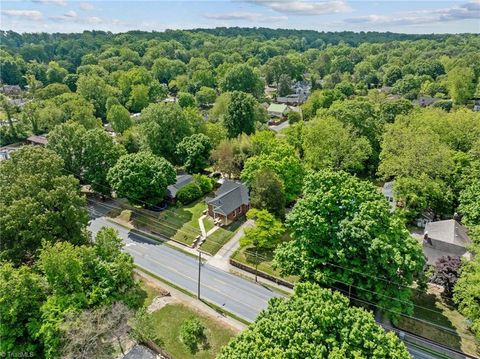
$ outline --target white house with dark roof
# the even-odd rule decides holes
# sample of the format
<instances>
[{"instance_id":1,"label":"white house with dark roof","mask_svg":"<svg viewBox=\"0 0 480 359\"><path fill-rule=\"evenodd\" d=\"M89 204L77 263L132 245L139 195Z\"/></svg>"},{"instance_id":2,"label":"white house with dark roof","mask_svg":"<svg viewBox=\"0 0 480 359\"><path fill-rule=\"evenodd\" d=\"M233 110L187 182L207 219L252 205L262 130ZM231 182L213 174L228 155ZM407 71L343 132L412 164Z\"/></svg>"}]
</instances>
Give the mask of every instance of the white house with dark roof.
<instances>
[{"instance_id":1,"label":"white house with dark roof","mask_svg":"<svg viewBox=\"0 0 480 359\"><path fill-rule=\"evenodd\" d=\"M225 180L219 189L215 193L215 198L207 198L206 201L208 207L207 212L209 216L213 218L215 222L223 225L227 225L233 222L246 213L250 207L249 195L247 186L240 182L228 180Z\"/></svg>"},{"instance_id":2,"label":"white house with dark roof","mask_svg":"<svg viewBox=\"0 0 480 359\"><path fill-rule=\"evenodd\" d=\"M166 195L169 199L173 201L176 199L176 195L178 191L186 185L192 182L193 178L192 175L187 174L183 174L181 175L177 175L175 184L170 185L168 186L166 191Z\"/></svg>"},{"instance_id":3,"label":"white house with dark roof","mask_svg":"<svg viewBox=\"0 0 480 359\"><path fill-rule=\"evenodd\" d=\"M427 260L427 264L432 265L442 256L452 256L460 257L464 256L469 257L470 255L466 248L472 243L468 235L467 229L461 224L453 219L449 220L444 220L427 223L425 228L423 244L423 252Z\"/></svg>"}]
</instances>

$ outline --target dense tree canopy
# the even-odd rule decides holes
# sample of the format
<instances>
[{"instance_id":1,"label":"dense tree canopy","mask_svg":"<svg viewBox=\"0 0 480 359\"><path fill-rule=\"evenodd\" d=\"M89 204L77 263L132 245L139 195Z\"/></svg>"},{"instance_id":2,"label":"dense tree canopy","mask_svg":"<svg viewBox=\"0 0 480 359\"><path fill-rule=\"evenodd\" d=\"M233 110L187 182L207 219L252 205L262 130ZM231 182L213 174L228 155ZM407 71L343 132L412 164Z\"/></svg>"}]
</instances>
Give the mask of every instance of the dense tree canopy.
<instances>
[{"instance_id":1,"label":"dense tree canopy","mask_svg":"<svg viewBox=\"0 0 480 359\"><path fill-rule=\"evenodd\" d=\"M63 163L61 158L52 151L39 147L27 146L12 154L12 159L0 162L0 221L2 237L0 252L1 258L15 262L29 261L36 257L42 241L53 243L60 241L68 241L75 244L85 243L87 239L85 229L88 219L85 197L79 191L78 182L72 175L62 175Z\"/></svg>"},{"instance_id":2,"label":"dense tree canopy","mask_svg":"<svg viewBox=\"0 0 480 359\"><path fill-rule=\"evenodd\" d=\"M157 204L163 200L168 185L175 183L176 177L175 171L172 165L165 159L154 155L148 152L141 152L124 155L118 161L109 171L107 178L112 188L119 197L124 197L133 203L138 204L145 204L153 205Z\"/></svg>"},{"instance_id":3,"label":"dense tree canopy","mask_svg":"<svg viewBox=\"0 0 480 359\"><path fill-rule=\"evenodd\" d=\"M298 201L287 218L287 225L293 240L277 248L276 259L284 273L300 275L303 279L346 288L350 286L355 295L364 300L372 302L382 308L388 308L388 315L394 318L402 312L411 313L412 307L410 300L411 291L410 287L416 275L423 270L424 260L420 245L410 236L401 219L391 214L387 203L375 186L343 172L325 171L310 174L306 177L303 192L303 198Z\"/></svg>"},{"instance_id":4,"label":"dense tree canopy","mask_svg":"<svg viewBox=\"0 0 480 359\"><path fill-rule=\"evenodd\" d=\"M317 358L334 359L339 358L408 359L410 355L404 345L393 332L386 333L375 321L373 315L364 309L351 307L347 298L338 292L327 289L322 289L314 284L297 284L293 294L287 299L276 298L271 300L267 309L262 312L248 329L233 339L222 351L218 358L223 359L245 358L250 357L260 358L275 357Z\"/></svg>"}]
</instances>

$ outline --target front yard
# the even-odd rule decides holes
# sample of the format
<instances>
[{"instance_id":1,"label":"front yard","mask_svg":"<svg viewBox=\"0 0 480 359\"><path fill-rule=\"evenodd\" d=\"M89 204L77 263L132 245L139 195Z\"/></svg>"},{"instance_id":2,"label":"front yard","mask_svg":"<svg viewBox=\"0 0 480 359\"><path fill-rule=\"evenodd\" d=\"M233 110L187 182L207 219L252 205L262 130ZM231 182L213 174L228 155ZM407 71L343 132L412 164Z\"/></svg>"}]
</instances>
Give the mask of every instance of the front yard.
<instances>
[{"instance_id":1,"label":"front yard","mask_svg":"<svg viewBox=\"0 0 480 359\"><path fill-rule=\"evenodd\" d=\"M175 358L190 359L206 359L215 358L219 353L222 346L226 345L235 334L233 330L214 318L206 315L181 303L172 303L152 313L151 316L157 336L160 338L156 343ZM186 347L179 338L180 328L184 321L193 317L199 319L205 328L207 340L206 345L200 347L198 352L194 353L189 352Z\"/></svg>"},{"instance_id":2,"label":"front yard","mask_svg":"<svg viewBox=\"0 0 480 359\"><path fill-rule=\"evenodd\" d=\"M202 244L201 249L206 252L214 256L222 246L229 241L238 229L245 221L245 217L242 217L228 226L219 228L207 237L206 241ZM213 227L213 220L210 218L206 218L203 223L211 222ZM205 227L208 232L209 229L205 223Z\"/></svg>"},{"instance_id":3,"label":"front yard","mask_svg":"<svg viewBox=\"0 0 480 359\"><path fill-rule=\"evenodd\" d=\"M469 354L475 355L479 355L480 344L476 340L474 336L468 329L468 324L466 319L451 305L441 298L438 289L434 286L430 286L427 293L420 293L416 292L412 298L415 305L415 310L413 316L418 319L403 317L399 320L396 326L401 329L414 333L440 343L444 343L446 346L457 349Z\"/></svg>"}]
</instances>

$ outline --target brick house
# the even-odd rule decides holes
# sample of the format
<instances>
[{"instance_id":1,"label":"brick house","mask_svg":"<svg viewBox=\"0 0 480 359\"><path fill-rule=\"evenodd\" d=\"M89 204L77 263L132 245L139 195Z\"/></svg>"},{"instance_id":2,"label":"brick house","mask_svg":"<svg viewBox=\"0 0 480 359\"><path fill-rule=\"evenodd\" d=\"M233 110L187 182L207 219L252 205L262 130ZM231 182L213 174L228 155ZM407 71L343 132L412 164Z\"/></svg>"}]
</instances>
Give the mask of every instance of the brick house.
<instances>
[{"instance_id":1,"label":"brick house","mask_svg":"<svg viewBox=\"0 0 480 359\"><path fill-rule=\"evenodd\" d=\"M219 189L215 193L215 198L207 198L206 201L208 207L207 212L209 216L213 218L215 222L221 225L228 225L244 215L249 210L250 206L248 189L245 184L235 181L225 180Z\"/></svg>"}]
</instances>

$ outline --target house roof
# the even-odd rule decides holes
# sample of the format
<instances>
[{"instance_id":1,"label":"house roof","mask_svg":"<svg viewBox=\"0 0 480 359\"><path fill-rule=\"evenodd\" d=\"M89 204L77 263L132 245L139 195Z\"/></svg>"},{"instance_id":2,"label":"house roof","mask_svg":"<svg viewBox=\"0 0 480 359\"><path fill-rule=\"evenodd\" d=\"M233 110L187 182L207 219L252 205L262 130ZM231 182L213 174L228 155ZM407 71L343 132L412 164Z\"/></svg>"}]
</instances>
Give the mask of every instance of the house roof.
<instances>
[{"instance_id":1,"label":"house roof","mask_svg":"<svg viewBox=\"0 0 480 359\"><path fill-rule=\"evenodd\" d=\"M229 180L225 180L219 189L215 193L216 197L212 199L207 199L207 204L212 205L214 212L227 216L228 215L243 204L248 205L249 203L249 198L248 189L244 183Z\"/></svg>"},{"instance_id":2,"label":"house roof","mask_svg":"<svg viewBox=\"0 0 480 359\"><path fill-rule=\"evenodd\" d=\"M472 243L467 234L467 229L461 224L453 219L445 220L426 223L425 232L431 239L439 241L456 245L461 247L465 247Z\"/></svg>"},{"instance_id":3,"label":"house roof","mask_svg":"<svg viewBox=\"0 0 480 359\"><path fill-rule=\"evenodd\" d=\"M267 110L269 112L282 113L286 111L288 107L284 104L279 104L271 103Z\"/></svg>"},{"instance_id":4,"label":"house roof","mask_svg":"<svg viewBox=\"0 0 480 359\"><path fill-rule=\"evenodd\" d=\"M177 175L176 178L176 183L168 186L166 191L166 195L172 198L175 198L178 191L186 185L192 182L193 178L191 175L187 174L182 174L184 175Z\"/></svg>"},{"instance_id":5,"label":"house roof","mask_svg":"<svg viewBox=\"0 0 480 359\"><path fill-rule=\"evenodd\" d=\"M157 355L150 349L142 345L137 344L126 354L123 357L123 359L157 359Z\"/></svg>"},{"instance_id":6,"label":"house roof","mask_svg":"<svg viewBox=\"0 0 480 359\"><path fill-rule=\"evenodd\" d=\"M382 192L384 196L392 198L394 198L393 188L394 182L395 181L388 181L390 182L385 182L382 188Z\"/></svg>"},{"instance_id":7,"label":"house roof","mask_svg":"<svg viewBox=\"0 0 480 359\"><path fill-rule=\"evenodd\" d=\"M27 141L37 144L46 145L48 141L46 137L47 136L39 135L34 135L27 138Z\"/></svg>"}]
</instances>

